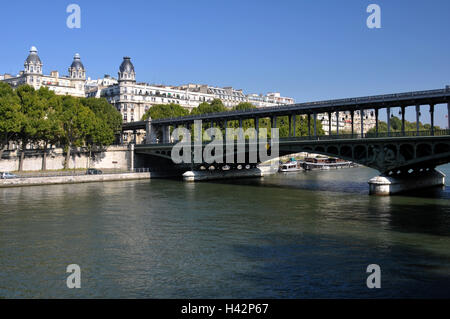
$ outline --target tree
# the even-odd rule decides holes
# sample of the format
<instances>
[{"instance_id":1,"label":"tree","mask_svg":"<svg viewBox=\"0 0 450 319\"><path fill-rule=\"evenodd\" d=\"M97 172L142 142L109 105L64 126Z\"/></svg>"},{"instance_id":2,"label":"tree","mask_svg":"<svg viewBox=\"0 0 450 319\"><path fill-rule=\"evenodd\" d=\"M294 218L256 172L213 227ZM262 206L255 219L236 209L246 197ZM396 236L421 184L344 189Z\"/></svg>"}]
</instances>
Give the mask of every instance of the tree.
<instances>
[{"instance_id":1,"label":"tree","mask_svg":"<svg viewBox=\"0 0 450 319\"><path fill-rule=\"evenodd\" d=\"M211 103L205 102L202 103L192 110L191 113L193 115L198 115L211 113L224 112L228 111L228 109L224 106L222 101L219 99L214 99Z\"/></svg>"},{"instance_id":2,"label":"tree","mask_svg":"<svg viewBox=\"0 0 450 319\"><path fill-rule=\"evenodd\" d=\"M39 141L38 133L43 121L45 117L45 102L40 97L34 89L34 88L28 85L19 86L16 91L20 101L20 130L17 135L17 140L20 145L19 171L23 171L23 165L26 148L29 143L38 143Z\"/></svg>"},{"instance_id":3,"label":"tree","mask_svg":"<svg viewBox=\"0 0 450 319\"><path fill-rule=\"evenodd\" d=\"M157 104L150 107L148 111L143 115L142 120L146 120L149 118L153 119L157 119L175 117L179 117L189 115L189 111L182 107L178 104L170 103L172 104Z\"/></svg>"},{"instance_id":4,"label":"tree","mask_svg":"<svg viewBox=\"0 0 450 319\"><path fill-rule=\"evenodd\" d=\"M82 98L81 101L82 104L87 107L94 113L96 117L101 119L105 124L107 128L111 130L113 135L107 139L112 140L109 142L105 140L102 144L104 145L111 144L115 134L121 130L122 122L122 118L120 114L115 107L110 104L106 99L102 98Z\"/></svg>"},{"instance_id":5,"label":"tree","mask_svg":"<svg viewBox=\"0 0 450 319\"><path fill-rule=\"evenodd\" d=\"M90 166L90 160L92 156L92 151L97 147L102 148L113 143L116 135L120 133L122 122L122 118L119 112L103 98L99 99L95 98L82 98L81 103L88 108L95 114L95 118L93 121L91 129L86 135L85 144L89 151L88 169Z\"/></svg>"},{"instance_id":6,"label":"tree","mask_svg":"<svg viewBox=\"0 0 450 319\"><path fill-rule=\"evenodd\" d=\"M246 102L242 102L232 108L231 110L234 111L242 111L252 109L256 109L256 105L255 107L252 103ZM243 130L247 130L249 128L255 128L254 120L250 119L248 119L242 121L242 126ZM239 128L239 121L228 121L228 127Z\"/></svg>"},{"instance_id":7,"label":"tree","mask_svg":"<svg viewBox=\"0 0 450 319\"><path fill-rule=\"evenodd\" d=\"M243 110L254 109L256 108L256 106L249 102L242 102L232 108L232 110L237 111Z\"/></svg>"},{"instance_id":8,"label":"tree","mask_svg":"<svg viewBox=\"0 0 450 319\"><path fill-rule=\"evenodd\" d=\"M35 140L42 144L43 148L42 170L46 170L47 153L48 145L51 144L55 144L60 141L63 134L62 111L62 103L61 98L47 88L41 87L37 92L39 98L43 99L43 117L38 119L36 130Z\"/></svg>"},{"instance_id":9,"label":"tree","mask_svg":"<svg viewBox=\"0 0 450 319\"><path fill-rule=\"evenodd\" d=\"M21 117L20 110L20 101L17 95L13 89L7 84L3 82L0 82L0 161L4 151L9 143L20 130Z\"/></svg>"},{"instance_id":10,"label":"tree","mask_svg":"<svg viewBox=\"0 0 450 319\"><path fill-rule=\"evenodd\" d=\"M63 99L63 106L62 117L64 133L62 137L63 144L65 145L66 157L64 167L69 169L69 164L72 147L79 147L83 146L87 138L93 135L97 124L95 114L87 107L83 105L79 99L69 96L65 96Z\"/></svg>"},{"instance_id":11,"label":"tree","mask_svg":"<svg viewBox=\"0 0 450 319\"><path fill-rule=\"evenodd\" d=\"M401 119L393 115L390 119L390 131L393 132L401 132L402 125L401 123ZM416 131L417 129L416 122L412 122L405 120L405 131ZM382 121L378 121L378 132L386 132L388 131L388 127L386 122ZM426 130L431 130L431 125L429 124L424 124L421 122L419 122L419 131L423 130L428 131ZM376 133L376 127L374 127L369 130L368 129L368 133ZM437 130L442 129L438 126L434 126L435 130Z\"/></svg>"}]
</instances>

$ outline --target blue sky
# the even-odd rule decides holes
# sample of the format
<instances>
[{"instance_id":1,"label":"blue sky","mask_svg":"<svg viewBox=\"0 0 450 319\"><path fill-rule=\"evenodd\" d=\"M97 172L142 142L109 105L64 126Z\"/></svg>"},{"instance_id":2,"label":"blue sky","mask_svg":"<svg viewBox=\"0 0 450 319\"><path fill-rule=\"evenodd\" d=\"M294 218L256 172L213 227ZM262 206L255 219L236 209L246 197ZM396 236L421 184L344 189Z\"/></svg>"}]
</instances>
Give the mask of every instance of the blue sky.
<instances>
[{"instance_id":1,"label":"blue sky","mask_svg":"<svg viewBox=\"0 0 450 319\"><path fill-rule=\"evenodd\" d=\"M44 73L57 70L66 75L74 54L79 53L90 77L95 78L107 74L116 75L123 56L130 55L136 69L138 81L176 85L190 82L241 88L248 93L264 93L278 90L282 95L294 97L298 102L438 88L450 85L450 18L450 0L421 1L407 0L357 0L335 1L315 0L277 1L235 0L219 1L212 0L172 1L83 1L79 0L27 1L2 2L0 17L2 48L0 52L0 73L18 73L22 68L30 46L35 45L44 64ZM81 29L68 29L66 8L71 2L81 6ZM381 6L381 29L368 29L366 8L371 2ZM446 126L444 107L438 106L436 116L436 124ZM407 113L407 118L413 119L412 107ZM428 112L422 112L426 122Z\"/></svg>"}]
</instances>

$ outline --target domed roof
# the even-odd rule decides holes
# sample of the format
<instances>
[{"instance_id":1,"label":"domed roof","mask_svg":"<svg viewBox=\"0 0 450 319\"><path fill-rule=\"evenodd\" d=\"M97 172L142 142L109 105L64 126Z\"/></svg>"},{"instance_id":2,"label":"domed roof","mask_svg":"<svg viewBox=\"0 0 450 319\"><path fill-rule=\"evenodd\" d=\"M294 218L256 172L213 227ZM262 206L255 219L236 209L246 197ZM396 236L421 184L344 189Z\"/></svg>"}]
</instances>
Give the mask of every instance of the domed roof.
<instances>
[{"instance_id":1,"label":"domed roof","mask_svg":"<svg viewBox=\"0 0 450 319\"><path fill-rule=\"evenodd\" d=\"M27 57L26 62L27 63L42 64L42 63L37 53L37 50L35 46L32 46L30 50L29 56Z\"/></svg>"},{"instance_id":2,"label":"domed roof","mask_svg":"<svg viewBox=\"0 0 450 319\"><path fill-rule=\"evenodd\" d=\"M80 59L80 55L77 53L76 55L75 53L74 59L71 65L71 68L82 69L84 70L84 66L81 61Z\"/></svg>"},{"instance_id":3,"label":"domed roof","mask_svg":"<svg viewBox=\"0 0 450 319\"><path fill-rule=\"evenodd\" d=\"M135 73L134 67L131 61L130 57L124 57L123 60L122 65L121 63L119 71L123 73L123 72L130 73Z\"/></svg>"}]
</instances>

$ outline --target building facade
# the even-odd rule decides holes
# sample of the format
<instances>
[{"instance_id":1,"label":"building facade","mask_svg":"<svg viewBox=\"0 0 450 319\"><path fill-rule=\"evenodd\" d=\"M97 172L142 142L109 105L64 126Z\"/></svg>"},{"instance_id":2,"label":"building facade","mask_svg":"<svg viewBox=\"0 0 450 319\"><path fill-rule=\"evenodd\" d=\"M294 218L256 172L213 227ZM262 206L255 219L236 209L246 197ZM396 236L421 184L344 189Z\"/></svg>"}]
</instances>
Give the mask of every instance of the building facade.
<instances>
[{"instance_id":1,"label":"building facade","mask_svg":"<svg viewBox=\"0 0 450 319\"><path fill-rule=\"evenodd\" d=\"M58 71L53 71L48 75L43 75L43 64L38 54L37 48L32 46L24 64L24 69L16 76L5 74L0 76L0 80L8 83L14 87L24 84L28 84L36 89L47 87L59 95L69 95L77 97L91 97L98 98L103 97L121 113L124 122L139 121L151 106L157 104L168 104L173 103L178 104L190 111L203 102L209 102L219 98L227 108L232 108L243 102L248 102L258 107L269 107L294 104L295 100L289 97L283 97L277 92L264 94L244 94L243 90L230 87L219 87L202 84L188 84L177 86L170 86L137 82L135 69L130 57L124 57L120 66L117 79L108 75L100 79L93 80L86 77L86 71L79 54L75 54L66 76L60 76ZM333 133L338 130L337 123L341 132L351 132L351 115L347 112L339 112L338 122L336 112L331 115L331 129ZM375 119L374 112L365 111L364 132L375 126ZM328 114L318 114L318 118L321 122L324 130L328 135ZM354 123L355 131L361 121L359 112L354 113Z\"/></svg>"},{"instance_id":2,"label":"building facade","mask_svg":"<svg viewBox=\"0 0 450 319\"><path fill-rule=\"evenodd\" d=\"M348 133L349 135L352 131L352 123L351 112L346 111L344 112L337 112L331 113L331 130L332 134L336 134L338 132L344 134ZM376 125L376 120L374 110L364 110L362 115L364 119L363 133L366 133ZM353 117L353 132L357 134L361 133L361 116L360 111L355 111ZM322 113L317 115L317 119L321 122L323 129L328 136L329 132L329 118L327 113Z\"/></svg>"},{"instance_id":3,"label":"building facade","mask_svg":"<svg viewBox=\"0 0 450 319\"><path fill-rule=\"evenodd\" d=\"M68 70L68 76L60 76L58 71L53 71L48 75L43 75L43 64L38 54L37 48L33 46L30 50L29 54L24 64L24 68L18 75L14 76L7 74L3 75L2 81L8 83L13 87L17 87L24 84L27 84L37 89L41 87L47 87L59 95L70 95L78 97L85 97L85 86L86 78L85 69L81 61L79 54L75 54L73 61Z\"/></svg>"}]
</instances>

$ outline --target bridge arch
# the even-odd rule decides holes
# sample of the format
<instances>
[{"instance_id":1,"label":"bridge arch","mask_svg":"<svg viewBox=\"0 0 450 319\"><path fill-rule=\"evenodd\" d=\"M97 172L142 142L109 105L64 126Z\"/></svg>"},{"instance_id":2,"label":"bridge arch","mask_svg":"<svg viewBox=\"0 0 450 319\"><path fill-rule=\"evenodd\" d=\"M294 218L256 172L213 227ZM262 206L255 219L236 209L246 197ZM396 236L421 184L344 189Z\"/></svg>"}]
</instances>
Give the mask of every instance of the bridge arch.
<instances>
[{"instance_id":1,"label":"bridge arch","mask_svg":"<svg viewBox=\"0 0 450 319\"><path fill-rule=\"evenodd\" d=\"M434 147L434 154L439 154L446 153L450 152L450 144L446 143L436 143Z\"/></svg>"},{"instance_id":2,"label":"bridge arch","mask_svg":"<svg viewBox=\"0 0 450 319\"><path fill-rule=\"evenodd\" d=\"M401 145L399 151L401 156L407 161L414 159L414 145L410 143L406 143Z\"/></svg>"},{"instance_id":3,"label":"bridge arch","mask_svg":"<svg viewBox=\"0 0 450 319\"><path fill-rule=\"evenodd\" d=\"M416 147L416 156L420 158L421 157L431 156L433 153L432 147L431 144L427 143L418 143Z\"/></svg>"}]
</instances>

